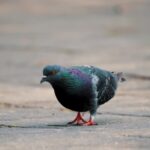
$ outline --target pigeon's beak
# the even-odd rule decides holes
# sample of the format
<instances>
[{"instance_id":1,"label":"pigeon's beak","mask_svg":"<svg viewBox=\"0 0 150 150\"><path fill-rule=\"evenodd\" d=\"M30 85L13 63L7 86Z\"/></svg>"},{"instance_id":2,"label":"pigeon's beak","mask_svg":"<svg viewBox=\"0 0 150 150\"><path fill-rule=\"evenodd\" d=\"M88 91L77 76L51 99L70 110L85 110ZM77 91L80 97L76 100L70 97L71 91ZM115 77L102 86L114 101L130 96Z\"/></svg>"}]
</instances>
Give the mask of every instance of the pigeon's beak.
<instances>
[{"instance_id":1,"label":"pigeon's beak","mask_svg":"<svg viewBox=\"0 0 150 150\"><path fill-rule=\"evenodd\" d=\"M43 77L40 82L42 85L42 83L47 81L47 77Z\"/></svg>"}]
</instances>

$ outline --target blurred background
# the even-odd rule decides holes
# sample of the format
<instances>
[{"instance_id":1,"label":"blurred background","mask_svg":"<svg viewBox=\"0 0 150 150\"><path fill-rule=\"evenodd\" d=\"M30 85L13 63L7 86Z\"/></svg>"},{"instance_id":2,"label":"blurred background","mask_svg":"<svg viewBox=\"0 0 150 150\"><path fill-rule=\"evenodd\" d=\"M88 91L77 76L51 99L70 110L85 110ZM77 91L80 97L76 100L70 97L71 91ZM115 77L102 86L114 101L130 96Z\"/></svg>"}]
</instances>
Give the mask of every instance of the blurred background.
<instances>
[{"instance_id":1,"label":"blurred background","mask_svg":"<svg viewBox=\"0 0 150 150\"><path fill-rule=\"evenodd\" d=\"M84 64L91 65L95 65L110 70L121 71L128 73L135 73L143 75L150 75L149 69L150 67L150 21L149 17L150 13L150 0L128 0L124 1L116 0L81 0L72 1L68 0L0 0L0 66L1 70L0 77L0 82L3 83L25 85L39 85L39 82L43 66L50 64L59 64L67 66L74 65L80 65Z\"/></svg>"},{"instance_id":2,"label":"blurred background","mask_svg":"<svg viewBox=\"0 0 150 150\"><path fill-rule=\"evenodd\" d=\"M110 71L121 71L126 74L127 82L119 87L117 95L113 100L99 110L104 115L100 115L98 122L102 122L100 130L97 126L94 136L89 140L97 139L98 129L103 132L101 140L101 142L95 140L92 144L96 143L95 149L102 145L107 148L112 148L116 143L122 148L122 144L125 147L145 148L149 149L150 144L148 141L150 137L148 133L150 124L149 117L150 109L150 15L150 0L57 0L0 0L0 129L8 125L32 125L59 122L59 124L64 123L71 118L70 114L74 116L60 105L57 101L51 88L49 88L48 84L40 85L40 81L42 76L42 70L45 65L59 64L64 66L81 65L94 65ZM51 143L54 149L59 147L56 144L58 135L53 133L47 135L51 131L36 130L36 134L31 127L30 136L25 130L22 135L22 130L14 130L9 133L4 129L0 130L1 134L0 149L12 149L12 145L16 148L23 149L30 144L36 149L48 149ZM90 143L86 139L82 138L80 139L75 141L74 150L77 144ZM68 135L68 141L71 140L69 134L72 132L67 133L62 131L61 136ZM66 149L68 145L63 146L63 139L60 143L61 149ZM46 134L44 140L38 139L43 133ZM114 138L112 139L105 130L107 128ZM85 130L82 137L82 132L78 134L83 138L86 134ZM19 143L23 145L17 147L14 143ZM46 138L51 139L52 143L48 142ZM42 144L48 147L41 147ZM86 136L90 138L88 132ZM86 148L91 148L88 144ZM140 136L145 138L141 140ZM9 138L13 141L11 144ZM132 122L129 126L128 122ZM135 129L132 133L131 129ZM67 113L64 118L64 114Z\"/></svg>"}]
</instances>

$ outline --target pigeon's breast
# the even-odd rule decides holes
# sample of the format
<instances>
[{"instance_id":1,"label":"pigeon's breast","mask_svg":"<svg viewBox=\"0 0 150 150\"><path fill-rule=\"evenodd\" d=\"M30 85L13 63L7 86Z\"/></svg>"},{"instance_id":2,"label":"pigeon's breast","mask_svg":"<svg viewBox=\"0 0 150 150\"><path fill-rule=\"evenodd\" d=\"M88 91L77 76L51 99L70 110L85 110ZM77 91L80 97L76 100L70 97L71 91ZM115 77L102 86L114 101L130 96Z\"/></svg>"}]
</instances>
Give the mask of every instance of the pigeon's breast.
<instances>
[{"instance_id":1,"label":"pigeon's breast","mask_svg":"<svg viewBox=\"0 0 150 150\"><path fill-rule=\"evenodd\" d=\"M69 93L66 89L58 87L56 87L54 88L55 94L59 102L65 107L74 111L83 112L88 111L90 109L91 105L91 101L93 94L92 96L91 90L87 88L87 90L82 90L77 92Z\"/></svg>"}]
</instances>

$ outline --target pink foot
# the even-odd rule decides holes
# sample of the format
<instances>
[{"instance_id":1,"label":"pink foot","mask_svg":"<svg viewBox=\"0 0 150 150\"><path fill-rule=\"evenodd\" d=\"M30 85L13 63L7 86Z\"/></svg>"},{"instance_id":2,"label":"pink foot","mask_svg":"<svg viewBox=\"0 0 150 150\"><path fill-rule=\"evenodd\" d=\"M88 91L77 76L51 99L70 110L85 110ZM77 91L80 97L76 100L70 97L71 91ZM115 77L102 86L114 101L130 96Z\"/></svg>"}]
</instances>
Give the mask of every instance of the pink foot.
<instances>
[{"instance_id":1,"label":"pink foot","mask_svg":"<svg viewBox=\"0 0 150 150\"><path fill-rule=\"evenodd\" d=\"M82 125L88 122L84 120L81 115L80 112L78 112L76 118L72 121L67 124L73 124Z\"/></svg>"},{"instance_id":2,"label":"pink foot","mask_svg":"<svg viewBox=\"0 0 150 150\"><path fill-rule=\"evenodd\" d=\"M88 121L84 123L83 122L83 126L88 126L97 125L97 123L95 123L93 118L91 116L89 120L90 121Z\"/></svg>"}]
</instances>

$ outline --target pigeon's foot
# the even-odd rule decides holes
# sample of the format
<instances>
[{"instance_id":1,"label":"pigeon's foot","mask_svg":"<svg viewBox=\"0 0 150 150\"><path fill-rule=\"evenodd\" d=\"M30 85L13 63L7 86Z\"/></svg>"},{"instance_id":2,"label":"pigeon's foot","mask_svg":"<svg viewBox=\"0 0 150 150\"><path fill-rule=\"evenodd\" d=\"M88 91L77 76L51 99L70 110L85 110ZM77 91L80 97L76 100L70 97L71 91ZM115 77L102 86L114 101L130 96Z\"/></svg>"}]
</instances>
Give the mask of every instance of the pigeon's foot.
<instances>
[{"instance_id":1,"label":"pigeon's foot","mask_svg":"<svg viewBox=\"0 0 150 150\"><path fill-rule=\"evenodd\" d=\"M87 123L88 122L83 119L81 114L79 113L81 112L78 112L76 118L72 121L67 124L71 124L82 125Z\"/></svg>"},{"instance_id":2,"label":"pigeon's foot","mask_svg":"<svg viewBox=\"0 0 150 150\"><path fill-rule=\"evenodd\" d=\"M96 125L98 124L94 122L94 116L90 116L90 117L89 121L88 121L84 123L83 122L83 126L89 126Z\"/></svg>"},{"instance_id":3,"label":"pigeon's foot","mask_svg":"<svg viewBox=\"0 0 150 150\"><path fill-rule=\"evenodd\" d=\"M93 121L90 120L88 121L87 122L82 124L84 126L89 126L96 125L98 124Z\"/></svg>"}]
</instances>

